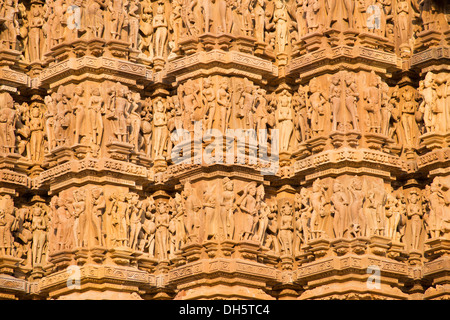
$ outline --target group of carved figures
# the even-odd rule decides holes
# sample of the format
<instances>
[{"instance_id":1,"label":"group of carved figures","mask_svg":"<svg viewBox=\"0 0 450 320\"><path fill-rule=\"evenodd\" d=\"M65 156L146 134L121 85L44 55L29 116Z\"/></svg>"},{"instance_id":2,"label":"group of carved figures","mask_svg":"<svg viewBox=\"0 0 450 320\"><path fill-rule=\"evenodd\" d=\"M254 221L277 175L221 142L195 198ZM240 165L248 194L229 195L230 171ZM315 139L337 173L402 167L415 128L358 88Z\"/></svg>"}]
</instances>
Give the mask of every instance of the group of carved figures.
<instances>
[{"instance_id":1,"label":"group of carved figures","mask_svg":"<svg viewBox=\"0 0 450 320\"><path fill-rule=\"evenodd\" d=\"M205 186L202 192L193 187L190 182L186 182L181 193L176 193L173 197L163 196L142 198L135 192L114 192L105 197L102 186L82 187L52 197L48 206L42 201L17 209L11 195L3 195L0 200L0 255L14 256L23 259L23 264L31 266L41 266L48 263L48 258L59 252L69 252L77 248L123 248L141 252L159 260L168 260L181 253L186 244L201 244L208 241L254 242L278 255L296 255L305 250L303 246L317 239L335 239L380 236L390 239L394 243L409 243L409 250L419 250L424 240L450 236L450 209L449 184L446 178L438 177L422 192L415 188L387 193L384 188L361 177L354 176L347 183L337 180L329 181L316 179L310 188L303 187L294 199L266 200L264 186L255 182L247 182L242 190L236 190L234 181L225 177L219 183Z\"/></svg>"},{"instance_id":2,"label":"group of carved figures","mask_svg":"<svg viewBox=\"0 0 450 320\"><path fill-rule=\"evenodd\" d=\"M11 95L6 92L0 94L0 144L3 153L19 153L34 162L41 162L44 154L62 146L88 145L92 156L98 157L101 147L115 141L129 144L132 151L143 153L151 159L169 159L173 145L191 137L190 132L196 131L196 124L201 124L202 131L214 129L225 135L229 129L252 129L264 141L272 138L272 129L278 129L280 151L294 151L302 142L338 131L345 132L350 131L381 135L406 148L417 148L419 135L429 133L446 133L450 123L450 82L447 74L427 73L417 91L410 86L390 87L374 72L359 76L353 73L342 71L330 76L329 90L325 86L324 78L314 78L294 92L289 88L281 88L270 93L245 78L210 77L203 79L190 79L179 86L176 94L168 97L160 96L142 99L139 93L118 82L112 84L104 90L96 85L91 86L80 84L72 88L60 86L58 90L46 96L43 101L33 101L31 105L15 103Z\"/></svg>"},{"instance_id":3,"label":"group of carved figures","mask_svg":"<svg viewBox=\"0 0 450 320\"><path fill-rule=\"evenodd\" d=\"M437 9L439 2L432 0L403 0L396 2L389 0L221 0L214 1L200 0L176 0L170 1L152 0L109 0L105 1L91 0L80 3L69 0L48 0L44 3L34 3L27 7L17 0L1 0L2 8L0 12L0 39L3 46L9 49L22 51L24 59L31 62L42 61L45 53L65 41L70 41L80 38L101 38L129 42L132 48L151 59L172 57L183 37L213 32L220 33L228 33L238 36L252 36L259 42L272 46L277 53L286 53L290 43L297 41L309 33L322 32L329 28L340 30L350 29L362 32L371 32L393 39L396 34L400 44L411 42L416 28L412 27L423 25L424 30L441 30Z\"/></svg>"}]
</instances>

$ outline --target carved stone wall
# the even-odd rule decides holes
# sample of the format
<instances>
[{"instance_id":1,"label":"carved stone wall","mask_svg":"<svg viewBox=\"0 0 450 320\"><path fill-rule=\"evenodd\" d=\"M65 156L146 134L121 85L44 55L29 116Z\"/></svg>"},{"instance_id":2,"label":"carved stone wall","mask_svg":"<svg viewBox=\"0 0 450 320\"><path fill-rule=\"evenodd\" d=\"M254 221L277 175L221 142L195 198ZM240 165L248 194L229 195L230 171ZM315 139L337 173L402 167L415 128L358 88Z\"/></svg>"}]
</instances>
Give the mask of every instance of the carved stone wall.
<instances>
[{"instance_id":1,"label":"carved stone wall","mask_svg":"<svg viewBox=\"0 0 450 320\"><path fill-rule=\"evenodd\" d=\"M438 0L111 0L3 0L0 9L0 298L9 299L450 299L450 95L450 5Z\"/></svg>"}]
</instances>

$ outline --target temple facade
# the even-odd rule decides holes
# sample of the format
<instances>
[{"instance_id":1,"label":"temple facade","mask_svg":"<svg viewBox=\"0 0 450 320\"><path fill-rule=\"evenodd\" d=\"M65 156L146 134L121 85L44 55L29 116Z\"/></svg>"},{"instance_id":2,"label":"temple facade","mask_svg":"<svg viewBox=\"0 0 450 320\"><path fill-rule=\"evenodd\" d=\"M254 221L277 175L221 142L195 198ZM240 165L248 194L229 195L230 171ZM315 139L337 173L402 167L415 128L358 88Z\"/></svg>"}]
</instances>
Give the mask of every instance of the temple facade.
<instances>
[{"instance_id":1,"label":"temple facade","mask_svg":"<svg viewBox=\"0 0 450 320\"><path fill-rule=\"evenodd\" d=\"M435 0L0 0L0 299L264 299L450 299L450 2Z\"/></svg>"}]
</instances>

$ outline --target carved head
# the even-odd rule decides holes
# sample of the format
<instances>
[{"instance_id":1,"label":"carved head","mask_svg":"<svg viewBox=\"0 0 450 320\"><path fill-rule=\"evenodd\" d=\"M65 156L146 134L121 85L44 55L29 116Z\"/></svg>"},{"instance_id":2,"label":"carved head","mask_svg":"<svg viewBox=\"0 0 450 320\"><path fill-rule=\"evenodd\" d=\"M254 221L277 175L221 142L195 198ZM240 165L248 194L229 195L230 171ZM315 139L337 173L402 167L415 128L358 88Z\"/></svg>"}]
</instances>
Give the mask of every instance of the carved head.
<instances>
[{"instance_id":1,"label":"carved head","mask_svg":"<svg viewBox=\"0 0 450 320\"><path fill-rule=\"evenodd\" d=\"M434 74L432 72L428 72L425 77L424 82L423 80L424 87L426 87L427 88L432 86L434 81Z\"/></svg>"},{"instance_id":2,"label":"carved head","mask_svg":"<svg viewBox=\"0 0 450 320\"><path fill-rule=\"evenodd\" d=\"M234 187L233 181L232 181L227 177L226 176L223 180L223 187L225 191L233 191Z\"/></svg>"},{"instance_id":3,"label":"carved head","mask_svg":"<svg viewBox=\"0 0 450 320\"><path fill-rule=\"evenodd\" d=\"M319 192L322 186L320 179L316 179L313 183L312 188L313 192Z\"/></svg>"},{"instance_id":4,"label":"carved head","mask_svg":"<svg viewBox=\"0 0 450 320\"><path fill-rule=\"evenodd\" d=\"M161 200L161 202L160 200L157 206L158 212L161 214L165 214L167 211L167 205L165 201Z\"/></svg>"},{"instance_id":5,"label":"carved head","mask_svg":"<svg viewBox=\"0 0 450 320\"><path fill-rule=\"evenodd\" d=\"M257 186L256 182L250 182L248 186L248 194L252 195L250 196L254 196L256 195L257 187Z\"/></svg>"}]
</instances>

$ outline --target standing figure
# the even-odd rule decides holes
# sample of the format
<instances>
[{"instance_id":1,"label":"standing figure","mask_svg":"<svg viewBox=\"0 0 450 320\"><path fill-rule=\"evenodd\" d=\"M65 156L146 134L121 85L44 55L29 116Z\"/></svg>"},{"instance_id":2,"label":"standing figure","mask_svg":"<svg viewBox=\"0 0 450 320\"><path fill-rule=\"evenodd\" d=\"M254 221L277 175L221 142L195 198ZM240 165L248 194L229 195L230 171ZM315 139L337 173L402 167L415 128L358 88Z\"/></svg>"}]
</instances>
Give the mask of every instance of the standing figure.
<instances>
[{"instance_id":1,"label":"standing figure","mask_svg":"<svg viewBox=\"0 0 450 320\"><path fill-rule=\"evenodd\" d=\"M217 212L216 207L216 203L215 184L211 188L207 187L207 188L203 193L203 208L205 216L205 221L207 222L206 233L206 240L211 240L213 239L218 240L219 234L219 230L221 226L219 220L219 218L216 213Z\"/></svg>"},{"instance_id":2,"label":"standing figure","mask_svg":"<svg viewBox=\"0 0 450 320\"><path fill-rule=\"evenodd\" d=\"M292 95L285 89L280 93L279 98L278 107L276 111L276 120L280 133L280 151L285 152L289 150L290 142L293 132L294 125L293 120L293 113L291 104L292 100Z\"/></svg>"},{"instance_id":3,"label":"standing figure","mask_svg":"<svg viewBox=\"0 0 450 320\"><path fill-rule=\"evenodd\" d=\"M139 200L139 195L135 193L131 193L128 200L129 204L127 212L127 216L129 220L130 227L129 232L129 242L131 250L136 250L138 247L138 237L141 231L142 223L142 219L143 213L142 204Z\"/></svg>"},{"instance_id":4,"label":"standing figure","mask_svg":"<svg viewBox=\"0 0 450 320\"><path fill-rule=\"evenodd\" d=\"M169 233L168 232L170 217L167 211L167 205L164 201L160 201L157 206L157 213L155 221L156 227L155 239L155 243L157 248L158 258L161 260L167 260L168 256L168 237Z\"/></svg>"},{"instance_id":5,"label":"standing figure","mask_svg":"<svg viewBox=\"0 0 450 320\"><path fill-rule=\"evenodd\" d=\"M288 13L286 8L286 4L281 0L276 0L275 5L273 16L273 22L275 25L275 37L277 48L277 53L285 53L288 42L289 33L288 20Z\"/></svg>"},{"instance_id":6,"label":"standing figure","mask_svg":"<svg viewBox=\"0 0 450 320\"><path fill-rule=\"evenodd\" d=\"M125 193L118 193L111 196L112 204L109 214L111 217L111 223L112 227L111 234L111 242L112 246L117 247L123 247L127 245L127 226L126 211L128 206L125 200Z\"/></svg>"},{"instance_id":7,"label":"standing figure","mask_svg":"<svg viewBox=\"0 0 450 320\"><path fill-rule=\"evenodd\" d=\"M412 250L419 250L419 245L420 237L422 229L422 219L423 215L422 206L419 195L416 190L412 190L409 194L407 208L406 206L407 211L407 215L411 222L411 228Z\"/></svg>"},{"instance_id":8,"label":"standing figure","mask_svg":"<svg viewBox=\"0 0 450 320\"><path fill-rule=\"evenodd\" d=\"M213 123L215 119L216 107L216 93L214 88L211 77L204 79L203 88L202 92L203 96L202 98L204 107L204 116L206 120L206 130L211 130L213 127Z\"/></svg>"},{"instance_id":9,"label":"standing figure","mask_svg":"<svg viewBox=\"0 0 450 320\"><path fill-rule=\"evenodd\" d=\"M395 240L398 226L400 219L401 212L400 211L400 205L399 200L395 197L389 194L386 201L385 211L386 223L385 234L389 239Z\"/></svg>"},{"instance_id":10,"label":"standing figure","mask_svg":"<svg viewBox=\"0 0 450 320\"><path fill-rule=\"evenodd\" d=\"M78 247L88 246L87 232L88 230L87 224L86 190L84 189L78 189L73 192L74 202L73 204L75 221L73 225L75 244Z\"/></svg>"},{"instance_id":11,"label":"standing figure","mask_svg":"<svg viewBox=\"0 0 450 320\"><path fill-rule=\"evenodd\" d=\"M377 209L376 198L375 200L376 195L373 189L370 189L364 197L363 204L363 211L365 218L366 223L365 228L361 230L362 236L382 235L377 228L378 224L377 219ZM391 198L395 200L395 198L391 196Z\"/></svg>"},{"instance_id":12,"label":"standing figure","mask_svg":"<svg viewBox=\"0 0 450 320\"><path fill-rule=\"evenodd\" d=\"M114 134L118 142L127 142L128 133L127 130L128 128L127 121L129 114L128 112L129 108L129 102L127 96L126 89L120 83L116 83L115 87L108 91L110 95L108 102L108 106L109 112L105 117L110 120Z\"/></svg>"},{"instance_id":13,"label":"standing figure","mask_svg":"<svg viewBox=\"0 0 450 320\"><path fill-rule=\"evenodd\" d=\"M310 195L311 215L310 222L310 228L311 234L316 238L320 238L324 235L325 229L325 220L326 214L325 207L327 203L325 191L324 187L321 181L318 179L313 182L312 191Z\"/></svg>"},{"instance_id":14,"label":"standing figure","mask_svg":"<svg viewBox=\"0 0 450 320\"><path fill-rule=\"evenodd\" d=\"M234 186L233 182L227 177L223 179L222 184L223 188L221 205L220 210L219 220L222 225L221 229L221 233L225 239L233 239L234 235L234 221L235 201Z\"/></svg>"},{"instance_id":15,"label":"standing figure","mask_svg":"<svg viewBox=\"0 0 450 320\"><path fill-rule=\"evenodd\" d=\"M56 107L55 101L54 98L55 94L51 95L49 95L45 96L44 100L46 107L46 111L44 115L45 123L45 132L47 137L48 147L48 152L52 150L56 147L55 130Z\"/></svg>"},{"instance_id":16,"label":"standing figure","mask_svg":"<svg viewBox=\"0 0 450 320\"><path fill-rule=\"evenodd\" d=\"M410 36L409 38L410 31L409 6L409 1L404 0L400 0L397 4L397 26L400 42L400 44L403 44L408 43Z\"/></svg>"},{"instance_id":17,"label":"standing figure","mask_svg":"<svg viewBox=\"0 0 450 320\"><path fill-rule=\"evenodd\" d=\"M333 227L334 233L336 238L342 238L344 235L348 228L348 215L349 197L347 193L344 188L345 188L339 181L335 181L333 185L333 193L330 199L332 204L332 211L331 211L334 215Z\"/></svg>"},{"instance_id":18,"label":"standing figure","mask_svg":"<svg viewBox=\"0 0 450 320\"><path fill-rule=\"evenodd\" d=\"M144 52L148 52L148 59L153 59L154 55L153 44L154 33L153 24L153 12L150 1L144 1L142 4L142 12L140 16L139 29L139 38L140 40L138 46L138 50L143 53L140 55L146 56Z\"/></svg>"},{"instance_id":19,"label":"standing figure","mask_svg":"<svg viewBox=\"0 0 450 320\"><path fill-rule=\"evenodd\" d=\"M281 253L285 255L292 255L293 253L292 247L293 243L293 210L291 205L287 200L281 208L281 218L279 231L278 235L281 246Z\"/></svg>"},{"instance_id":20,"label":"standing figure","mask_svg":"<svg viewBox=\"0 0 450 320\"><path fill-rule=\"evenodd\" d=\"M102 246L103 244L102 221L103 217L106 207L106 200L104 196L102 188L98 187L94 187L91 191L92 197L92 212L91 219L93 235L93 239L95 239L97 245Z\"/></svg>"},{"instance_id":21,"label":"standing figure","mask_svg":"<svg viewBox=\"0 0 450 320\"><path fill-rule=\"evenodd\" d=\"M86 10L87 14L86 18L87 22L86 25L89 30L89 36L95 38L100 38L103 36L104 24L104 19L101 5L97 0L93 0L88 3Z\"/></svg>"},{"instance_id":22,"label":"standing figure","mask_svg":"<svg viewBox=\"0 0 450 320\"><path fill-rule=\"evenodd\" d=\"M138 152L139 150L139 143L141 123L141 97L139 92L135 92L131 94L130 99L129 121L130 125L129 140L133 146L135 151Z\"/></svg>"},{"instance_id":23,"label":"standing figure","mask_svg":"<svg viewBox=\"0 0 450 320\"><path fill-rule=\"evenodd\" d=\"M258 211L256 205L256 197L255 199L257 189L256 182L250 182L245 188L243 193L241 197L237 200L236 204L240 209L244 216L243 216L242 222L243 220L242 231L240 236L240 240L250 240L254 234L257 221L258 221Z\"/></svg>"},{"instance_id":24,"label":"standing figure","mask_svg":"<svg viewBox=\"0 0 450 320\"><path fill-rule=\"evenodd\" d=\"M183 194L184 202L185 204L186 218L185 222L186 226L186 232L188 236L188 240L191 242L195 242L199 241L200 231L200 211L202 207L200 200L195 193L195 190L189 182L187 182L184 187Z\"/></svg>"},{"instance_id":25,"label":"standing figure","mask_svg":"<svg viewBox=\"0 0 450 320\"><path fill-rule=\"evenodd\" d=\"M354 75L348 72L345 77L345 82L346 86L345 93L345 104L349 113L350 111L352 125L352 129L356 131L360 131L359 127L357 111L357 103L359 96L359 94L357 90L357 86L355 80Z\"/></svg>"},{"instance_id":26,"label":"standing figure","mask_svg":"<svg viewBox=\"0 0 450 320\"><path fill-rule=\"evenodd\" d=\"M125 0L109 0L107 6L110 13L111 25L110 31L112 39L120 40L122 36L122 30L124 27L125 20L128 18L127 13Z\"/></svg>"},{"instance_id":27,"label":"standing figure","mask_svg":"<svg viewBox=\"0 0 450 320\"><path fill-rule=\"evenodd\" d=\"M254 19L255 27L254 31L255 33L255 37L259 43L264 43L265 27L265 8L266 10L265 0L256 0L255 7L253 12L255 17Z\"/></svg>"},{"instance_id":28,"label":"standing figure","mask_svg":"<svg viewBox=\"0 0 450 320\"><path fill-rule=\"evenodd\" d=\"M401 115L401 124L403 129L404 139L405 146L410 147L415 146L415 141L419 135L419 132L415 116L416 114L416 106L415 93L411 87L406 87L402 94L403 100L402 110Z\"/></svg>"},{"instance_id":29,"label":"standing figure","mask_svg":"<svg viewBox=\"0 0 450 320\"><path fill-rule=\"evenodd\" d=\"M78 85L74 90L74 94L72 100L73 108L72 106L73 113L75 116L75 133L74 144L80 143L81 137L86 136L89 131L86 127L88 123L86 120L86 115L84 95L84 90L82 86Z\"/></svg>"},{"instance_id":30,"label":"standing figure","mask_svg":"<svg viewBox=\"0 0 450 320\"><path fill-rule=\"evenodd\" d=\"M338 131L338 122L340 125L344 125L344 120L345 118L343 114L343 109L341 103L341 80L339 74L334 74L331 79L330 94L329 98L332 110L332 131Z\"/></svg>"},{"instance_id":31,"label":"standing figure","mask_svg":"<svg viewBox=\"0 0 450 320\"><path fill-rule=\"evenodd\" d=\"M29 58L30 62L39 61L41 60L43 52L43 44L44 38L42 28L44 24L43 11L42 7L38 5L33 5L30 12L31 14L28 37L29 39L28 46L29 44Z\"/></svg>"},{"instance_id":32,"label":"standing figure","mask_svg":"<svg viewBox=\"0 0 450 320\"><path fill-rule=\"evenodd\" d=\"M311 129L314 136L321 135L324 133L326 120L326 105L325 105L327 101L320 89L316 78L313 78L310 82L310 93L308 101L311 112Z\"/></svg>"},{"instance_id":33,"label":"standing figure","mask_svg":"<svg viewBox=\"0 0 450 320\"><path fill-rule=\"evenodd\" d=\"M229 91L229 88L227 79L223 79L219 84L219 88L216 93L217 99L217 104L221 113L221 129L224 134L228 128L230 120L232 108L231 107L231 95Z\"/></svg>"},{"instance_id":34,"label":"standing figure","mask_svg":"<svg viewBox=\"0 0 450 320\"><path fill-rule=\"evenodd\" d=\"M363 98L366 103L364 108L367 112L368 116L367 127L368 132L381 133L381 91L379 85L379 79L373 71L372 72L369 77L369 81L368 88L364 92Z\"/></svg>"},{"instance_id":35,"label":"standing figure","mask_svg":"<svg viewBox=\"0 0 450 320\"><path fill-rule=\"evenodd\" d=\"M155 159L163 159L164 148L166 145L168 136L167 127L167 119L166 110L163 99L159 97L154 100L153 130L154 141L153 143L154 155Z\"/></svg>"},{"instance_id":36,"label":"standing figure","mask_svg":"<svg viewBox=\"0 0 450 320\"><path fill-rule=\"evenodd\" d=\"M33 266L40 265L42 264L43 258L47 244L47 226L48 222L45 216L45 212L41 205L37 204L31 209L32 215L32 223L31 228L33 233L32 248L32 260Z\"/></svg>"},{"instance_id":37,"label":"standing figure","mask_svg":"<svg viewBox=\"0 0 450 320\"><path fill-rule=\"evenodd\" d=\"M362 179L356 176L351 180L349 191L352 197L349 207L349 226L351 231L355 237L360 235L366 228L366 221L363 209L365 191L363 189L363 183Z\"/></svg>"},{"instance_id":38,"label":"standing figure","mask_svg":"<svg viewBox=\"0 0 450 320\"><path fill-rule=\"evenodd\" d=\"M170 24L172 27L173 35L172 33L172 38L174 42L174 47L178 49L178 45L182 32L182 27L183 23L182 18L182 0L174 0L172 3L172 8L170 16Z\"/></svg>"},{"instance_id":39,"label":"standing figure","mask_svg":"<svg viewBox=\"0 0 450 320\"><path fill-rule=\"evenodd\" d=\"M329 6L328 18L327 27L334 27L340 29L348 28L353 30L354 26L354 10L355 4L354 0L328 0Z\"/></svg>"},{"instance_id":40,"label":"standing figure","mask_svg":"<svg viewBox=\"0 0 450 320\"><path fill-rule=\"evenodd\" d=\"M153 19L154 41L154 47L155 57L162 58L164 57L164 51L167 39L168 31L168 25L166 20L165 15L164 3L159 3L157 9L156 14Z\"/></svg>"},{"instance_id":41,"label":"standing figure","mask_svg":"<svg viewBox=\"0 0 450 320\"><path fill-rule=\"evenodd\" d=\"M104 105L104 101L101 95L98 87L96 87L91 89L91 96L88 101L87 108L87 120L90 121L91 137L92 143L100 147L103 135L103 129L104 129L102 116L105 112Z\"/></svg>"},{"instance_id":42,"label":"standing figure","mask_svg":"<svg viewBox=\"0 0 450 320\"><path fill-rule=\"evenodd\" d=\"M44 129L43 116L40 107L36 105L32 107L30 114L29 126L30 130L30 150L29 157L33 162L37 162L41 160L43 153Z\"/></svg>"},{"instance_id":43,"label":"standing figure","mask_svg":"<svg viewBox=\"0 0 450 320\"><path fill-rule=\"evenodd\" d=\"M308 31L309 33L318 31L319 27L319 24L318 13L320 9L320 5L319 0L304 0L306 5L305 7L304 5L305 11L305 15Z\"/></svg>"},{"instance_id":44,"label":"standing figure","mask_svg":"<svg viewBox=\"0 0 450 320\"><path fill-rule=\"evenodd\" d=\"M141 10L139 0L130 0L129 3L128 14L129 12L128 18L129 40L132 49L137 49L138 45L139 25L139 14Z\"/></svg>"}]
</instances>

